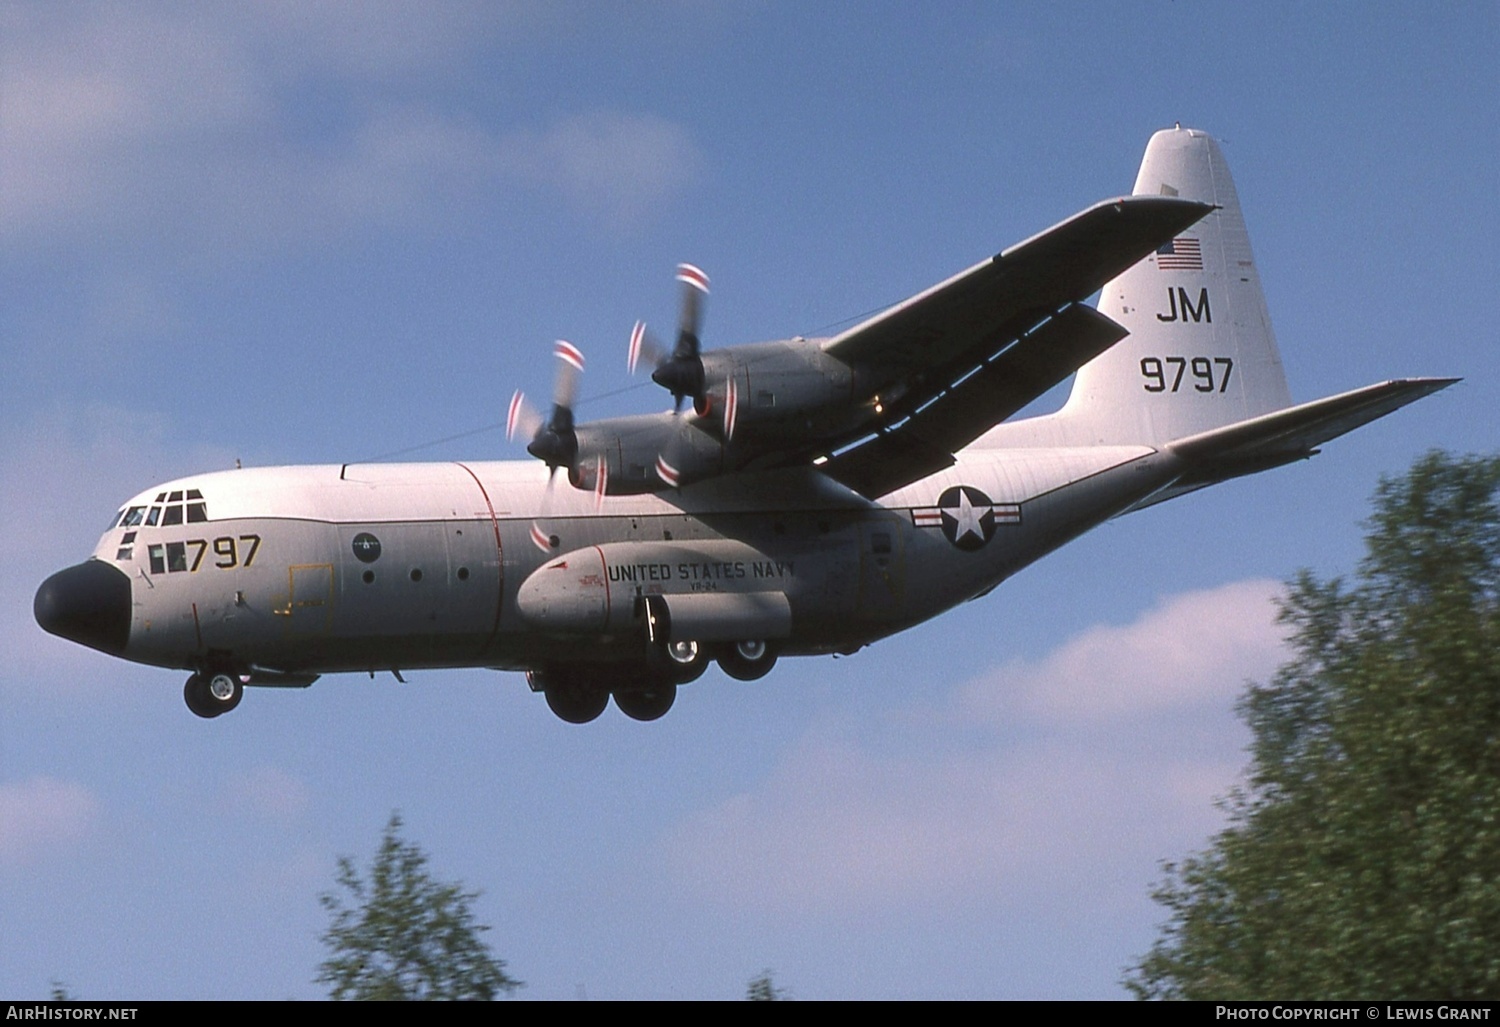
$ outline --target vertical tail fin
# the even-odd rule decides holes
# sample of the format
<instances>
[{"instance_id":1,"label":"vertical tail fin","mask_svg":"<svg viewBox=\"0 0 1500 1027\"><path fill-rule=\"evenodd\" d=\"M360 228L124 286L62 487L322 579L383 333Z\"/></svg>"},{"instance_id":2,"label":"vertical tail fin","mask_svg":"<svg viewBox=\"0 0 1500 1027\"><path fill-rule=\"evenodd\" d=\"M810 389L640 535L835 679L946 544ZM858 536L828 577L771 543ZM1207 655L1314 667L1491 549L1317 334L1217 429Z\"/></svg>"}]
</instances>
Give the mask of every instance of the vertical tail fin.
<instances>
[{"instance_id":1,"label":"vertical tail fin","mask_svg":"<svg viewBox=\"0 0 1500 1027\"><path fill-rule=\"evenodd\" d=\"M1236 192L1219 145L1204 132L1179 128L1157 132L1149 142L1134 189L1134 194L1171 195L1213 203L1219 208L1169 243L1104 286L1098 304L1100 311L1127 328L1131 335L1080 369L1068 400L1057 416L1071 437L1093 444L1120 443L1159 444L1290 406L1290 396Z\"/></svg>"}]
</instances>

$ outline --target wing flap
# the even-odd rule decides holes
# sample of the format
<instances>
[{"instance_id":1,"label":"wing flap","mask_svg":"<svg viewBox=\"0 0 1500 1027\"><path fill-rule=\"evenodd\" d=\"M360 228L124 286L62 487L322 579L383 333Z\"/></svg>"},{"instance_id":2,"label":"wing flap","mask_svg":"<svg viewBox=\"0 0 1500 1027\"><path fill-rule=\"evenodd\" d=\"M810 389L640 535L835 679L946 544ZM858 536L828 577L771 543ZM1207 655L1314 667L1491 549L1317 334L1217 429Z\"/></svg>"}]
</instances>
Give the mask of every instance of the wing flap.
<instances>
[{"instance_id":1,"label":"wing flap","mask_svg":"<svg viewBox=\"0 0 1500 1027\"><path fill-rule=\"evenodd\" d=\"M878 497L953 464L953 455L1128 334L1122 326L1090 307L1075 302L1006 349L941 390L909 418L831 459L823 468L827 474L868 498Z\"/></svg>"}]
</instances>

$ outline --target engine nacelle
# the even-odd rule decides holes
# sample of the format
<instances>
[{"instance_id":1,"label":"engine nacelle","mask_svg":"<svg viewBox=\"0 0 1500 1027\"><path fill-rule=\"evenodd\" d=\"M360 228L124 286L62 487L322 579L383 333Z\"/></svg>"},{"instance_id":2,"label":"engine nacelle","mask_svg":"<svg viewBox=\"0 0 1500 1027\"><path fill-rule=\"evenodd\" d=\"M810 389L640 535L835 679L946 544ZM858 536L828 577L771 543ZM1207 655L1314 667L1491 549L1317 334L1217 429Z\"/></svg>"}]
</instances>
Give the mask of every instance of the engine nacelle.
<instances>
[{"instance_id":1,"label":"engine nacelle","mask_svg":"<svg viewBox=\"0 0 1500 1027\"><path fill-rule=\"evenodd\" d=\"M749 467L810 457L853 431L879 422L878 402L855 394L855 375L849 366L823 352L818 340L795 339L730 347L702 354L706 390L695 410L675 417L670 413L604 419L577 425L569 439L576 443L576 457L569 462L569 481L576 489L597 490L601 465L607 478L602 491L610 495L635 494L682 486Z\"/></svg>"},{"instance_id":2,"label":"engine nacelle","mask_svg":"<svg viewBox=\"0 0 1500 1027\"><path fill-rule=\"evenodd\" d=\"M625 634L643 630L646 597L666 612L667 640L722 641L781 639L791 635L791 607L785 590L793 570L746 544L730 539L686 542L624 542L579 548L549 561L522 582L517 599L519 612L535 628L560 634L592 636Z\"/></svg>"},{"instance_id":3,"label":"engine nacelle","mask_svg":"<svg viewBox=\"0 0 1500 1027\"><path fill-rule=\"evenodd\" d=\"M577 430L578 458L568 480L576 488L593 492L598 486L598 467L602 460L607 476L606 494L627 495L658 491L673 485L658 469L658 461L665 459L681 485L731 471L723 439L700 428L691 416L674 416L668 413L599 420L582 425Z\"/></svg>"}]
</instances>

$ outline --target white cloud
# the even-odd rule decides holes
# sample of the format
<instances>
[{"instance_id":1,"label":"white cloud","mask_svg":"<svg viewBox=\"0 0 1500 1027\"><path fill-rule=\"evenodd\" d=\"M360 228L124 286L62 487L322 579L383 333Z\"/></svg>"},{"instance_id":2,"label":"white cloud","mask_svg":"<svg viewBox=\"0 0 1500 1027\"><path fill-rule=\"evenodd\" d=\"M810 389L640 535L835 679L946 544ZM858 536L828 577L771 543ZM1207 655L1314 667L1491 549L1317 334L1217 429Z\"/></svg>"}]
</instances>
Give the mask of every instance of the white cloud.
<instances>
[{"instance_id":1,"label":"white cloud","mask_svg":"<svg viewBox=\"0 0 1500 1027\"><path fill-rule=\"evenodd\" d=\"M788 916L849 914L892 906L958 904L1054 891L1063 903L1117 902L1109 886L1118 874L1150 875L1154 862L1199 844L1220 822L1211 800L1230 789L1243 762L1244 733L1231 711L1246 678L1264 677L1284 655L1270 600L1277 587L1267 582L1241 582L1171 598L1128 626L1091 628L1035 663L1012 663L902 714L905 739L893 748L888 730L875 742L809 735L756 790L733 797L679 825L663 843L674 870L692 892L715 904Z\"/></svg>"},{"instance_id":2,"label":"white cloud","mask_svg":"<svg viewBox=\"0 0 1500 1027\"><path fill-rule=\"evenodd\" d=\"M1274 600L1283 590L1277 582L1250 580L1171 597L1128 626L1101 625L1090 628L1035 665L1016 660L968 685L961 696L966 712L1004 720L1018 709L1054 722L1079 723L1149 715L1159 711L1182 710L1232 700L1246 680L1267 677L1280 659L1281 632L1274 621Z\"/></svg>"},{"instance_id":3,"label":"white cloud","mask_svg":"<svg viewBox=\"0 0 1500 1027\"><path fill-rule=\"evenodd\" d=\"M265 115L266 97L259 93L243 56L199 19L152 10L101 5L69 15L36 7L9 7L0 57L0 164L6 186L0 206L0 228L9 233L29 228L45 230L80 214L104 215L130 201L131 185L156 195L145 175L181 169L184 140L197 136L204 140Z\"/></svg>"},{"instance_id":4,"label":"white cloud","mask_svg":"<svg viewBox=\"0 0 1500 1027\"><path fill-rule=\"evenodd\" d=\"M447 5L440 9L322 3L257 6L6 8L0 25L0 236L34 245L136 243L145 235L167 236L178 248L200 254L313 243L343 231L379 225L465 227L475 207L521 187L555 192L582 212L615 227L645 218L696 177L703 160L682 127L648 114L601 112L561 119L549 127L499 128L441 100L444 85L498 36L514 47L540 18L525 7Z\"/></svg>"},{"instance_id":5,"label":"white cloud","mask_svg":"<svg viewBox=\"0 0 1500 1027\"><path fill-rule=\"evenodd\" d=\"M20 782L0 783L0 863L19 864L41 857L61 846L74 844L83 839L93 827L98 815L98 804L92 793L79 784L39 776Z\"/></svg>"},{"instance_id":6,"label":"white cloud","mask_svg":"<svg viewBox=\"0 0 1500 1027\"><path fill-rule=\"evenodd\" d=\"M555 183L578 207L602 217L616 227L639 220L669 201L673 194L689 186L700 173L704 159L683 128L655 116L598 112L569 119L541 133L520 133L505 140L511 163L525 176L536 183Z\"/></svg>"}]
</instances>

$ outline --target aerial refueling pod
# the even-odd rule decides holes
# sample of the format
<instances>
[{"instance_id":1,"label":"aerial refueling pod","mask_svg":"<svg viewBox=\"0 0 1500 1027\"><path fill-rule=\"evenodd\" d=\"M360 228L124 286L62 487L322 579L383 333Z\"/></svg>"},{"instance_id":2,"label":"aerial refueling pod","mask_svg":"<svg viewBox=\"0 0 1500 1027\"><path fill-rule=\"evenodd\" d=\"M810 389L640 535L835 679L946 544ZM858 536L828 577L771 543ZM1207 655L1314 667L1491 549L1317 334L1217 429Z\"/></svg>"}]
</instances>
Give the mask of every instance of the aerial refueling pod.
<instances>
[{"instance_id":1,"label":"aerial refueling pod","mask_svg":"<svg viewBox=\"0 0 1500 1027\"><path fill-rule=\"evenodd\" d=\"M592 636L629 633L643 628L646 598L650 597L659 622L665 621L668 641L730 641L787 638L791 633L791 607L785 590L793 574L792 566L774 561L747 544L730 540L610 543L573 550L545 563L521 584L517 599L519 612L533 627L551 632Z\"/></svg>"}]
</instances>

